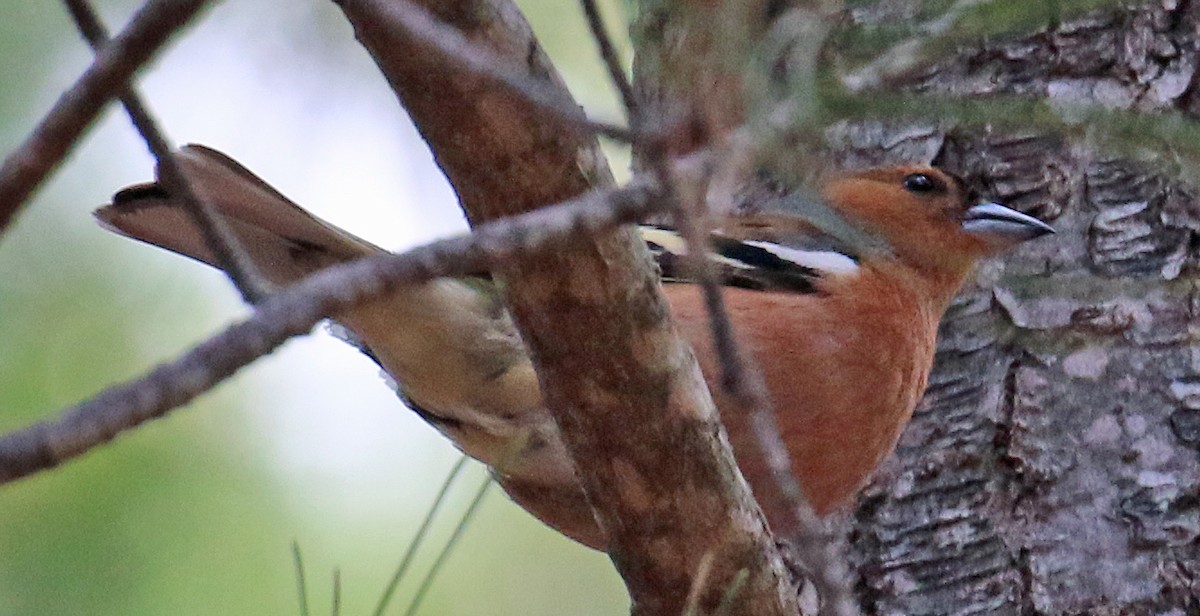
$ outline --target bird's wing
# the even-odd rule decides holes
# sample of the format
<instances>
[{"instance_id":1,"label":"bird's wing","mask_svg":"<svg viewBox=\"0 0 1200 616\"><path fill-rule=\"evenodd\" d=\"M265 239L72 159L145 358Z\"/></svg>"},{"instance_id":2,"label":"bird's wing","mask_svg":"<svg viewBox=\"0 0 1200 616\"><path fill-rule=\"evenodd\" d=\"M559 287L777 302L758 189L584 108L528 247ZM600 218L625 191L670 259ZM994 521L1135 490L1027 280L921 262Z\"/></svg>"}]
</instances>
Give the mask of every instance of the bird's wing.
<instances>
[{"instance_id":1,"label":"bird's wing","mask_svg":"<svg viewBox=\"0 0 1200 616\"><path fill-rule=\"evenodd\" d=\"M857 270L859 261L857 254L844 243L812 226L803 219L792 216L773 214L755 214L731 218L710 234L708 240L708 260L723 285L745 289L807 294L819 292L823 277L851 274ZM664 282L693 282L694 278L686 259L687 249L685 240L674 230L659 226L644 226L639 230L660 269Z\"/></svg>"}]
</instances>

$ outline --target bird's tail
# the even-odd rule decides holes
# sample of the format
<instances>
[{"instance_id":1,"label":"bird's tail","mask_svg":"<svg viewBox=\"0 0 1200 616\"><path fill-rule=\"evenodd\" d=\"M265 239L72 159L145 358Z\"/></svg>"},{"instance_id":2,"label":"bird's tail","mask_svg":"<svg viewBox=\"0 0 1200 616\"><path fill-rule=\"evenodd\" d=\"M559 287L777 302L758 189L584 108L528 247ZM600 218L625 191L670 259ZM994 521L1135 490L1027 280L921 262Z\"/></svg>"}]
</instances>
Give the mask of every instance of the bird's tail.
<instances>
[{"instance_id":1,"label":"bird's tail","mask_svg":"<svg viewBox=\"0 0 1200 616\"><path fill-rule=\"evenodd\" d=\"M333 226L308 213L238 163L221 153L203 146L189 145L182 148L176 157L193 190L221 216L259 273L274 287L285 287L316 271L337 263L353 260L383 250L366 241ZM130 186L115 195L112 204L100 208L94 213L102 225L122 235L158 246L214 266L219 266L201 231L179 199L158 182Z\"/></svg>"}]
</instances>

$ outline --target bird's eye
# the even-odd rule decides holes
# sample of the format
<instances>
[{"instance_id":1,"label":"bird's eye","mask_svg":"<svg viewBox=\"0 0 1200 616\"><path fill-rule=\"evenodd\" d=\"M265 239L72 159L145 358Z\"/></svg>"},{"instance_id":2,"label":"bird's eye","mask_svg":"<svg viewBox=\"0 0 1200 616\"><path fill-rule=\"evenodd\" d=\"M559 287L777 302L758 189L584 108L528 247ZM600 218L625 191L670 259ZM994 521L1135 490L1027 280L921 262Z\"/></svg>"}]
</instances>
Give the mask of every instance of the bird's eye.
<instances>
[{"instance_id":1,"label":"bird's eye","mask_svg":"<svg viewBox=\"0 0 1200 616\"><path fill-rule=\"evenodd\" d=\"M924 173L915 173L906 176L903 180L904 187L907 191L915 193L929 193L945 189L938 180Z\"/></svg>"}]
</instances>

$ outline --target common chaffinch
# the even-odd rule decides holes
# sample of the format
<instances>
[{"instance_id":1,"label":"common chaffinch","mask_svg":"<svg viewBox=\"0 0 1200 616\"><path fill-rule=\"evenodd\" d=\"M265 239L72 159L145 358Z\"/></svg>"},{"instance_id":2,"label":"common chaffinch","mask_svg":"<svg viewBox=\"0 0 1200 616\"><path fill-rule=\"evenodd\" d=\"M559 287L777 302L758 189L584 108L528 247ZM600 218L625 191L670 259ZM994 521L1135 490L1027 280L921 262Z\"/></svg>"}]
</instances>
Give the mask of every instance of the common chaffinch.
<instances>
[{"instance_id":1,"label":"common chaffinch","mask_svg":"<svg viewBox=\"0 0 1200 616\"><path fill-rule=\"evenodd\" d=\"M708 258L726 286L725 299L731 322L763 373L795 473L816 512L826 514L849 500L892 449L925 387L932 362L939 319L979 258L1054 231L1042 221L997 204L980 201L959 178L933 167L905 166L866 171L826 182L820 192L827 214L821 228L787 209L730 219L712 235ZM602 550L607 543L587 504L555 422L545 407L530 357L490 278L440 279L401 289L335 317L395 380L409 405L466 453L488 465L510 496L542 521L585 544ZM269 283L283 288L324 267L383 250L307 213L230 158L203 146L183 147L179 159L194 188L222 215ZM156 182L125 188L95 214L104 225L118 232L213 265L215 259L179 204ZM663 274L663 288L681 332L694 347L708 383L717 383L718 370L703 301L681 265L685 244L671 229L646 226L641 231ZM722 413L741 470L755 493L775 489L769 474L749 452L754 437L744 417ZM788 515L768 505L763 512L776 531ZM719 409L736 409L719 387L711 388Z\"/></svg>"}]
</instances>

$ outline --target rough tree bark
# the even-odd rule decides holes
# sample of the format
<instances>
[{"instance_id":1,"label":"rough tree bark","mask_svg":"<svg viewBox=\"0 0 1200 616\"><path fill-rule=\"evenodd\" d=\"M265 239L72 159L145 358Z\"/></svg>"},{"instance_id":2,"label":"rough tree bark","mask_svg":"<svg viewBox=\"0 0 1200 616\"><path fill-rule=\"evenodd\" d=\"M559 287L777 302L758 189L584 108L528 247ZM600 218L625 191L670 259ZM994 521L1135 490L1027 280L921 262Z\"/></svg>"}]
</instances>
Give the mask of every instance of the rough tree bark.
<instances>
[{"instance_id":1,"label":"rough tree bark","mask_svg":"<svg viewBox=\"0 0 1200 616\"><path fill-rule=\"evenodd\" d=\"M868 611L884 614L1188 614L1200 612L1200 368L1196 334L1196 265L1200 211L1196 188L1171 177L1169 157L1138 163L1096 146L1041 132L872 124L843 126L832 141L847 165L916 159L936 162L979 181L1000 201L1054 221L1060 234L987 266L945 319L931 386L891 465L879 475L852 517L854 561L862 575L860 590ZM962 96L1018 93L1058 101L1094 101L1136 111L1176 110L1196 119L1200 14L1192 3L1167 0L1073 20L1022 40L980 46L904 79L906 89Z\"/></svg>"}]
</instances>

